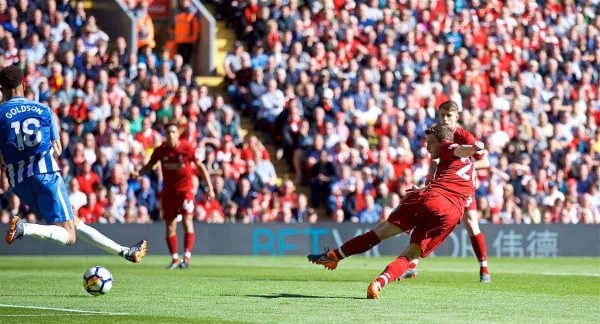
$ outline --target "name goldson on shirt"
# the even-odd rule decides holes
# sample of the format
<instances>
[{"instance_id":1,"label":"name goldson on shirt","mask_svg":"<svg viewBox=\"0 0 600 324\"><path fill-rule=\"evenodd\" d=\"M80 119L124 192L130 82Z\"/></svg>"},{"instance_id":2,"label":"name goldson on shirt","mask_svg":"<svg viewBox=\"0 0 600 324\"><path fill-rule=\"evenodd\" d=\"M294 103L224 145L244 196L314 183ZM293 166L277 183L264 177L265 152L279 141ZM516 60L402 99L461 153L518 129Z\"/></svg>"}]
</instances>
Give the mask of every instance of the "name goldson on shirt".
<instances>
[{"instance_id":1,"label":"name goldson on shirt","mask_svg":"<svg viewBox=\"0 0 600 324\"><path fill-rule=\"evenodd\" d=\"M13 118L16 115L20 113L28 112L32 111L38 113L40 116L43 112L43 111L41 107L34 106L30 105L20 105L22 106L18 106L11 108L6 112L5 117L9 119Z\"/></svg>"}]
</instances>

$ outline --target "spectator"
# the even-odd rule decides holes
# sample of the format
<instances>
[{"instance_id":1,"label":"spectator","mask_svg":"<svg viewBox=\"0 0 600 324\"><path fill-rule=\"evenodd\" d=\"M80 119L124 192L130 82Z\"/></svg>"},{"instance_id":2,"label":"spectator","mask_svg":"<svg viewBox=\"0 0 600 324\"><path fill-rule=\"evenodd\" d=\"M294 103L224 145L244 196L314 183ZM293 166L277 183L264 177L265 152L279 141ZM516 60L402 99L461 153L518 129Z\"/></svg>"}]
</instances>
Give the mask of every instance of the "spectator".
<instances>
[{"instance_id":1,"label":"spectator","mask_svg":"<svg viewBox=\"0 0 600 324\"><path fill-rule=\"evenodd\" d=\"M151 185L150 179L145 176L140 179L140 189L136 193L136 198L139 206L143 206L153 220L158 220L158 204L157 195L154 189Z\"/></svg>"},{"instance_id":2,"label":"spectator","mask_svg":"<svg viewBox=\"0 0 600 324\"><path fill-rule=\"evenodd\" d=\"M87 196L84 192L80 191L79 183L77 179L75 178L69 182L69 199L73 208L75 213L77 213L79 209L83 206L87 204Z\"/></svg>"},{"instance_id":3,"label":"spectator","mask_svg":"<svg viewBox=\"0 0 600 324\"><path fill-rule=\"evenodd\" d=\"M358 213L358 221L361 223L377 223L381 221L381 211L382 213L381 206L375 202L373 196L367 194L365 197L365 209L364 209Z\"/></svg>"},{"instance_id":4,"label":"spectator","mask_svg":"<svg viewBox=\"0 0 600 324\"><path fill-rule=\"evenodd\" d=\"M189 63L196 47L196 45L200 36L200 23L195 8L191 6L191 0L180 0L178 10L175 14L174 28L173 32L175 43L177 46L177 53L182 56L184 62Z\"/></svg>"},{"instance_id":5,"label":"spectator","mask_svg":"<svg viewBox=\"0 0 600 324\"><path fill-rule=\"evenodd\" d=\"M98 222L101 217L102 217L104 213L104 209L97 202L97 195L93 192L87 194L87 203L78 209L78 216L82 222L83 221L88 224L92 224Z\"/></svg>"},{"instance_id":6,"label":"spectator","mask_svg":"<svg viewBox=\"0 0 600 324\"><path fill-rule=\"evenodd\" d=\"M326 197L330 194L330 188L336 177L336 172L334 164L329 159L328 153L323 149L319 154L319 159L317 163L313 165L310 176L311 182L312 206L316 208L320 206L324 201Z\"/></svg>"},{"instance_id":7,"label":"spectator","mask_svg":"<svg viewBox=\"0 0 600 324\"><path fill-rule=\"evenodd\" d=\"M283 110L285 104L283 93L277 87L277 80L269 80L267 84L267 92L263 94L260 98L260 103L259 110L257 116L258 120L264 125L269 128L273 125L277 117Z\"/></svg>"},{"instance_id":8,"label":"spectator","mask_svg":"<svg viewBox=\"0 0 600 324\"><path fill-rule=\"evenodd\" d=\"M136 21L136 29L138 40L138 49L144 49L145 47L156 48L155 35L154 24L148 12L148 8L149 4L147 0L141 0L135 13Z\"/></svg>"},{"instance_id":9,"label":"spectator","mask_svg":"<svg viewBox=\"0 0 600 324\"><path fill-rule=\"evenodd\" d=\"M77 181L82 192L88 195L94 192L96 186L100 185L100 179L97 174L93 172L90 164L88 161L84 161L81 166L80 174L76 177Z\"/></svg>"}]
</instances>

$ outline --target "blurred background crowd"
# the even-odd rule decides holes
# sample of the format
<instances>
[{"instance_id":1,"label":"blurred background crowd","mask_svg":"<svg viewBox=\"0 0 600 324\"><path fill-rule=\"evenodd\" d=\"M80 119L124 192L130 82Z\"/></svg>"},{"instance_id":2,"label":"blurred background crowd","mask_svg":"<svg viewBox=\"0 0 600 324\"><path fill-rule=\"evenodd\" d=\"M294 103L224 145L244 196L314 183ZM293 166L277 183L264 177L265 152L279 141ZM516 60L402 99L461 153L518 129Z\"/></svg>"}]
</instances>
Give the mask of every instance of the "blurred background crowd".
<instances>
[{"instance_id":1,"label":"blurred background crowd","mask_svg":"<svg viewBox=\"0 0 600 324\"><path fill-rule=\"evenodd\" d=\"M423 185L431 161L425 148L424 131L436 121L437 106L448 99L460 105L460 124L486 143L492 168L478 171L477 203L484 223L525 223L600 224L600 5L598 1L559 1L271 0L214 1L217 18L224 19L239 38L225 59L226 89L212 89L197 83L189 59L192 50L180 45L175 53L156 41L147 1L128 0L123 3L136 15L140 40L138 48L131 49L124 38L111 39L84 10L83 2L63 0L0 0L0 66L19 65L25 73L26 96L49 105L59 117L64 151L59 162L76 213L88 223L146 223L158 221L162 177L159 171L137 180L130 177L131 171L142 166L163 139L163 124L176 121L181 127L183 140L193 143L212 175L217 197L213 202L205 200L203 186L195 178L196 220L204 222L315 222L320 221L377 223L385 219L410 188ZM12 194L5 178L0 182L0 222L7 222L10 214L18 214L35 223L36 217ZM255 129L241 130L240 119L250 118ZM188 0L181 0L178 12L193 12ZM287 161L288 170L275 170L273 160ZM265 145L277 148L271 155Z\"/></svg>"}]
</instances>

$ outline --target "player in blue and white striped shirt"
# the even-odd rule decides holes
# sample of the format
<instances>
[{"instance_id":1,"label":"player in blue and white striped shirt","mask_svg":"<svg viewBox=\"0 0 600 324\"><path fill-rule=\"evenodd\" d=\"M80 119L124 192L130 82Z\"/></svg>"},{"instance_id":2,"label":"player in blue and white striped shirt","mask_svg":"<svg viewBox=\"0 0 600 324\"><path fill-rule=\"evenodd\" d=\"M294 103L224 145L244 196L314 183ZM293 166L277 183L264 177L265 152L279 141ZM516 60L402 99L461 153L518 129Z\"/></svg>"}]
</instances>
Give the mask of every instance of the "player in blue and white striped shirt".
<instances>
[{"instance_id":1,"label":"player in blue and white striped shirt","mask_svg":"<svg viewBox=\"0 0 600 324\"><path fill-rule=\"evenodd\" d=\"M29 236L52 241L65 245L73 245L78 237L110 253L119 255L133 262L139 262L146 255L147 243L144 239L131 247L121 246L95 229L87 225L74 215L60 171L55 159L61 154L62 149L58 136L58 127L52 110L46 106L23 97L24 92L22 82L23 76L21 70L15 66L10 66L0 70L0 86L4 101L0 105L0 177L5 171L13 192L38 215L43 217L48 225L42 225L26 223L17 216L12 217L6 236L6 243L10 244L17 238Z\"/></svg>"}]
</instances>

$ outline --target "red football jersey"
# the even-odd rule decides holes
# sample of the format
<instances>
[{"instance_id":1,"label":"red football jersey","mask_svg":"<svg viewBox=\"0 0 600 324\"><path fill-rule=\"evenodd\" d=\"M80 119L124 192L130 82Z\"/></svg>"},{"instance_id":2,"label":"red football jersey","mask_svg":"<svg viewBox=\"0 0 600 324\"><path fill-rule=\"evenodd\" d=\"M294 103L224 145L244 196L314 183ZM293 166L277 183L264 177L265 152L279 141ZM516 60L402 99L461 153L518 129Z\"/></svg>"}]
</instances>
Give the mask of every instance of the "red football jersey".
<instances>
[{"instance_id":1,"label":"red football jersey","mask_svg":"<svg viewBox=\"0 0 600 324\"><path fill-rule=\"evenodd\" d=\"M191 165L196 162L195 149L188 143L181 140L176 147L170 147L168 143L164 143L154 150L149 163L152 165L160 160L163 176L163 192L186 192L192 190L192 176L194 172Z\"/></svg>"},{"instance_id":2,"label":"red football jersey","mask_svg":"<svg viewBox=\"0 0 600 324\"><path fill-rule=\"evenodd\" d=\"M473 145L476 140L476 139L473 134L472 134L468 131L460 127L457 127L454 131L453 133L454 137L454 143L456 143L462 145ZM477 160L479 160L483 158L483 154L479 153L476 153L472 156Z\"/></svg>"},{"instance_id":3,"label":"red football jersey","mask_svg":"<svg viewBox=\"0 0 600 324\"><path fill-rule=\"evenodd\" d=\"M452 142L445 141L441 144L439 156L440 160L436 171L436 175L428 186L429 190L437 192L449 199L451 203L462 210L468 197L474 192L474 166L471 158L462 158L454 156L454 150L460 145Z\"/></svg>"}]
</instances>

